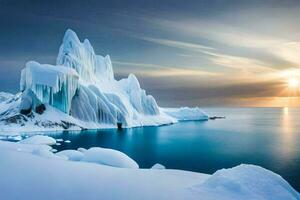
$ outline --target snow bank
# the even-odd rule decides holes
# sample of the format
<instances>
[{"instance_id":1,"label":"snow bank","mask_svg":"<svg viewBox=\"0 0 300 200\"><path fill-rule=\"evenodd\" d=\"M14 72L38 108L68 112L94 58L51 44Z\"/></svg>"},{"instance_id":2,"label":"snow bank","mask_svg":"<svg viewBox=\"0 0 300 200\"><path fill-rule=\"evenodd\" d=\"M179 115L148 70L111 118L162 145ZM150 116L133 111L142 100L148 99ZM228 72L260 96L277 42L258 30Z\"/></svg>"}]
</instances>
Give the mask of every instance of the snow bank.
<instances>
[{"instance_id":1,"label":"snow bank","mask_svg":"<svg viewBox=\"0 0 300 200\"><path fill-rule=\"evenodd\" d=\"M96 163L115 167L126 168L130 168L135 169L139 168L138 164L133 160L125 154L119 151L111 149L95 147L91 148L84 152L84 155L82 161Z\"/></svg>"},{"instance_id":2,"label":"snow bank","mask_svg":"<svg viewBox=\"0 0 300 200\"><path fill-rule=\"evenodd\" d=\"M138 164L133 160L125 154L121 152L116 150L103 148L95 147L87 150L83 148L79 148L78 150L66 150L56 153L57 156L60 156L68 158L69 160L76 161L88 162L93 163L110 166L114 167L125 168L130 168L135 169L139 168Z\"/></svg>"},{"instance_id":3,"label":"snow bank","mask_svg":"<svg viewBox=\"0 0 300 200\"><path fill-rule=\"evenodd\" d=\"M210 200L223 200L236 199L251 200L255 199L274 200L295 200L300 199L299 194L285 181L279 176L269 171L259 167L250 165L243 165L233 168L220 170L211 175L178 170L171 170L135 169L119 168L85 162L72 162L60 156L46 153L45 145L32 145L0 141L0 158L1 162L0 169L0 187L3 192L0 193L0 199L10 200L23 199L42 199L46 200L55 199L69 199L76 200L85 199L89 200L106 199L112 199L117 200L126 199L137 200L141 199L146 200L166 200L170 199L177 200L197 200L201 199ZM93 148L88 150L93 159L101 154L99 151L103 152L103 149ZM73 155L73 153L61 153L68 155Z\"/></svg>"},{"instance_id":4,"label":"snow bank","mask_svg":"<svg viewBox=\"0 0 300 200\"><path fill-rule=\"evenodd\" d=\"M137 200L142 199L146 200L155 199L196 199L186 188L193 184L200 183L204 181L208 176L207 175L176 170L156 170L116 168L97 164L82 162L73 162L57 158L47 158L20 151L11 150L3 147L2 143L10 143L6 146L16 145L13 143L0 141L0 158L1 162L0 169L0 187L3 192L0 193L0 199L10 200L23 199L41 199L45 200L58 199L67 199L78 200L85 199L89 200L108 199L126 199Z\"/></svg>"},{"instance_id":5,"label":"snow bank","mask_svg":"<svg viewBox=\"0 0 300 200\"><path fill-rule=\"evenodd\" d=\"M39 156L45 158L50 158L61 159L66 160L69 159L65 156L60 156L55 154L51 151L52 149L50 151L46 149L41 149L37 148L38 149L34 149L32 152L33 155Z\"/></svg>"},{"instance_id":6,"label":"snow bank","mask_svg":"<svg viewBox=\"0 0 300 200\"><path fill-rule=\"evenodd\" d=\"M247 165L243 164L233 168L220 170L215 173L208 179L202 184L198 185L194 187L197 192L200 196L205 196L207 200L211 200L218 199L222 196L222 199L241 199L245 200L260 199L269 199L276 200L291 199L295 200L300 199L299 193L294 190L282 177L270 171L258 166L251 165Z\"/></svg>"},{"instance_id":7,"label":"snow bank","mask_svg":"<svg viewBox=\"0 0 300 200\"><path fill-rule=\"evenodd\" d=\"M82 152L74 150L63 150L65 151L61 151L55 154L59 156L64 156L68 158L69 160L76 161L81 161L83 158L84 154Z\"/></svg>"},{"instance_id":8,"label":"snow bank","mask_svg":"<svg viewBox=\"0 0 300 200\"><path fill-rule=\"evenodd\" d=\"M83 153L87 151L87 149L83 148L79 148L76 150Z\"/></svg>"},{"instance_id":9,"label":"snow bank","mask_svg":"<svg viewBox=\"0 0 300 200\"><path fill-rule=\"evenodd\" d=\"M20 141L18 142L22 144L26 144L43 145L54 145L56 142L57 141L53 138L48 136L37 135L30 137Z\"/></svg>"},{"instance_id":10,"label":"snow bank","mask_svg":"<svg viewBox=\"0 0 300 200\"><path fill-rule=\"evenodd\" d=\"M31 153L36 151L39 150L45 150L50 151L52 149L51 147L47 145L31 144L24 144L17 142L8 142L0 141L0 148L2 148L8 150L16 151L21 152Z\"/></svg>"}]
</instances>

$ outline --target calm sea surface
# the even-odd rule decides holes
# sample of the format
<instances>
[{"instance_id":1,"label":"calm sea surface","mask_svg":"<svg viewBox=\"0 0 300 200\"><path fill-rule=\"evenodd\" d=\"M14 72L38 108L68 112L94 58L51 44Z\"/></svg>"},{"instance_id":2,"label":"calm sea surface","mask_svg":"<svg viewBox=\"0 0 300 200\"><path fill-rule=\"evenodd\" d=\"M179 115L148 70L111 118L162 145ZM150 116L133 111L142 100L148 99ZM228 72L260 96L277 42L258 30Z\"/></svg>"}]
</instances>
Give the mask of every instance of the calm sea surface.
<instances>
[{"instance_id":1,"label":"calm sea surface","mask_svg":"<svg viewBox=\"0 0 300 200\"><path fill-rule=\"evenodd\" d=\"M87 148L96 146L116 149L125 153L135 160L143 168L148 168L157 163L163 164L167 168L188 170L206 173L212 173L219 169L231 167L244 163L259 165L271 170L279 174L283 177L296 189L300 192L300 109L296 108L206 108L205 111L211 116L226 116L226 119L192 122L184 122L168 126L125 129L121 131L115 130L109 130L87 131L76 132L72 131L60 133L48 133L48 135L58 139L70 140L71 143L62 142L60 146L53 146L56 150L75 149L82 147Z\"/></svg>"}]
</instances>

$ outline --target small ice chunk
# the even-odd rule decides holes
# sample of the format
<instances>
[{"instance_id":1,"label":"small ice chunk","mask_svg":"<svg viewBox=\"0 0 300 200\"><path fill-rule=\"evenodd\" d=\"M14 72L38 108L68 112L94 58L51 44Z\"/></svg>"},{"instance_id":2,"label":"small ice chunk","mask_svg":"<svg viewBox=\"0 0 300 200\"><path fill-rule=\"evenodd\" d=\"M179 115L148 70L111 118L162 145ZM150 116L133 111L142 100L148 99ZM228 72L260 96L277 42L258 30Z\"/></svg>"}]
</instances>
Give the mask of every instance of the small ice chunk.
<instances>
[{"instance_id":1,"label":"small ice chunk","mask_svg":"<svg viewBox=\"0 0 300 200\"><path fill-rule=\"evenodd\" d=\"M150 168L152 169L158 169L163 170L161 169L166 169L165 166L162 165L158 163L157 163Z\"/></svg>"},{"instance_id":2,"label":"small ice chunk","mask_svg":"<svg viewBox=\"0 0 300 200\"><path fill-rule=\"evenodd\" d=\"M59 138L60 139L56 139L57 142L63 142L63 139Z\"/></svg>"},{"instance_id":3,"label":"small ice chunk","mask_svg":"<svg viewBox=\"0 0 300 200\"><path fill-rule=\"evenodd\" d=\"M19 143L26 144L43 145L53 145L57 142L56 141L54 138L47 136L40 135L36 135L31 137L30 137L23 140L19 141Z\"/></svg>"},{"instance_id":4,"label":"small ice chunk","mask_svg":"<svg viewBox=\"0 0 300 200\"><path fill-rule=\"evenodd\" d=\"M62 144L58 142L55 143L56 146L60 146Z\"/></svg>"},{"instance_id":5,"label":"small ice chunk","mask_svg":"<svg viewBox=\"0 0 300 200\"><path fill-rule=\"evenodd\" d=\"M71 143L71 141L70 140L66 140L63 142L67 143Z\"/></svg>"},{"instance_id":6,"label":"small ice chunk","mask_svg":"<svg viewBox=\"0 0 300 200\"><path fill-rule=\"evenodd\" d=\"M57 149L51 149L50 151L54 153L58 151Z\"/></svg>"},{"instance_id":7,"label":"small ice chunk","mask_svg":"<svg viewBox=\"0 0 300 200\"><path fill-rule=\"evenodd\" d=\"M111 149L95 147L93 147L84 152L84 156L82 160L83 161L101 164L115 167L124 168L131 168L135 169L139 168L138 164L132 159L125 154L119 151Z\"/></svg>"},{"instance_id":8,"label":"small ice chunk","mask_svg":"<svg viewBox=\"0 0 300 200\"><path fill-rule=\"evenodd\" d=\"M14 141L18 141L22 140L22 136L18 135L13 135L15 136L8 136L8 139Z\"/></svg>"},{"instance_id":9,"label":"small ice chunk","mask_svg":"<svg viewBox=\"0 0 300 200\"><path fill-rule=\"evenodd\" d=\"M66 157L70 160L74 161L78 161L82 160L84 154L82 152L74 150L66 150L62 151L59 152L55 154L57 155L62 156L64 156Z\"/></svg>"}]
</instances>

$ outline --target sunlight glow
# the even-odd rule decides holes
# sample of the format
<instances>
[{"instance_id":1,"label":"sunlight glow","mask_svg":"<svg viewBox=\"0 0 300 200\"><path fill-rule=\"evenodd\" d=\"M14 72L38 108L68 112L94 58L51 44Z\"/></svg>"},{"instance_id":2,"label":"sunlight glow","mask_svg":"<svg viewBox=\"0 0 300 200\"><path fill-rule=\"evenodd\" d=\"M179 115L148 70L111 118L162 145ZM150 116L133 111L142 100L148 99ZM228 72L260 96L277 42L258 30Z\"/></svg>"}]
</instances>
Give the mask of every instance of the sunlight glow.
<instances>
[{"instance_id":1,"label":"sunlight glow","mask_svg":"<svg viewBox=\"0 0 300 200\"><path fill-rule=\"evenodd\" d=\"M288 86L291 88L295 88L299 86L299 80L294 78L290 78L288 81Z\"/></svg>"},{"instance_id":2,"label":"sunlight glow","mask_svg":"<svg viewBox=\"0 0 300 200\"><path fill-rule=\"evenodd\" d=\"M283 110L284 115L288 115L289 111L288 107L284 107Z\"/></svg>"}]
</instances>

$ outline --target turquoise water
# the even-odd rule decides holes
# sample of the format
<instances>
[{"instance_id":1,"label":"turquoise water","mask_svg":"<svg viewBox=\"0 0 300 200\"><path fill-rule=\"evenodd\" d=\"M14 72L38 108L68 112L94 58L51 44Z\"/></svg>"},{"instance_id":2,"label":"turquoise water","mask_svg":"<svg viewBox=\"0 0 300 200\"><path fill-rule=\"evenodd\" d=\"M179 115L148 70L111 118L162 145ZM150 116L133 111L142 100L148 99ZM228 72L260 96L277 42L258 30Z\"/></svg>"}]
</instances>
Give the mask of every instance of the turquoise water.
<instances>
[{"instance_id":1,"label":"turquoise water","mask_svg":"<svg viewBox=\"0 0 300 200\"><path fill-rule=\"evenodd\" d=\"M47 134L53 137L71 141L71 143L64 143L60 146L54 146L57 150L74 149L81 147L87 148L96 146L116 149L125 153L134 159L143 168L148 168L156 163L160 163L169 168L181 169L195 171L205 173L212 173L219 169L231 167L244 163L260 165L281 175L300 192L300 109L291 108L209 108L205 111L210 115L226 116L226 119L221 119L217 120L184 122L168 126L125 129L121 131L115 130L107 130L53 133Z\"/></svg>"}]
</instances>

